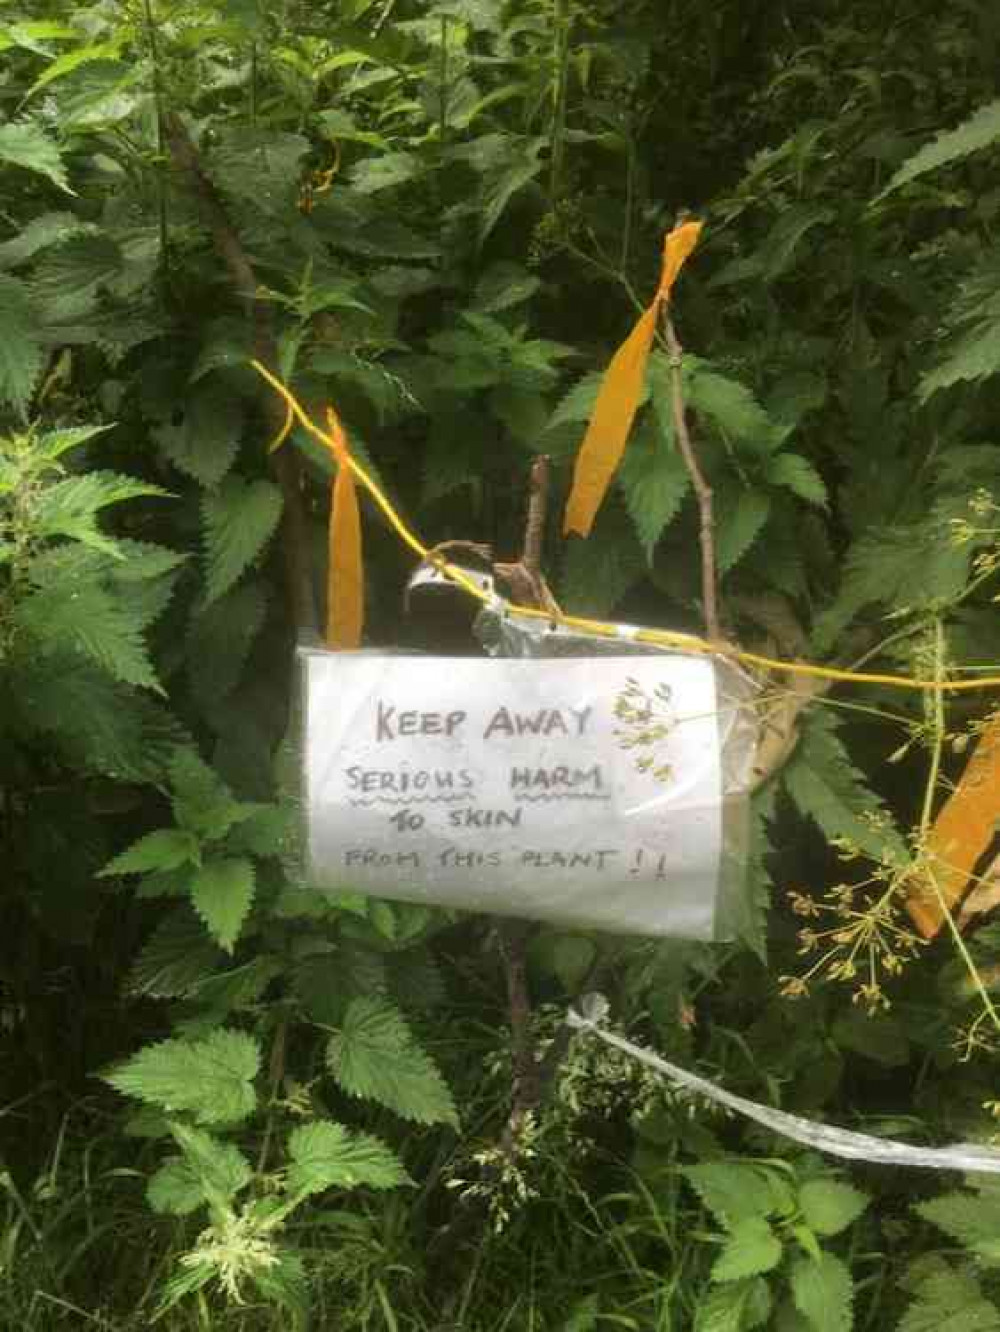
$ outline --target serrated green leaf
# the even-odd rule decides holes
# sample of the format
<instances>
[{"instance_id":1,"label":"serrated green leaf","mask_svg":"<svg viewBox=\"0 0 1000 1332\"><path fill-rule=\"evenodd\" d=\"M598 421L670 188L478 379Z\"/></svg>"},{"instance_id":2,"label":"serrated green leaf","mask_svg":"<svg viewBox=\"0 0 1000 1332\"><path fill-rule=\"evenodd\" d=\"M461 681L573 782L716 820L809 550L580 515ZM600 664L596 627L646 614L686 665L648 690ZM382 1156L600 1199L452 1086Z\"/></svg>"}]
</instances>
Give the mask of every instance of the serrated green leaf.
<instances>
[{"instance_id":1,"label":"serrated green leaf","mask_svg":"<svg viewBox=\"0 0 1000 1332\"><path fill-rule=\"evenodd\" d=\"M24 120L0 125L0 160L45 176L66 193L73 194L68 181L58 145L38 124Z\"/></svg>"},{"instance_id":2,"label":"serrated green leaf","mask_svg":"<svg viewBox=\"0 0 1000 1332\"><path fill-rule=\"evenodd\" d=\"M237 477L230 477L215 491L206 495L203 506L205 528L206 562L206 603L211 603L228 591L254 559L260 554L272 536L280 518L282 506L281 493L274 484L262 480L247 482Z\"/></svg>"},{"instance_id":3,"label":"serrated green leaf","mask_svg":"<svg viewBox=\"0 0 1000 1332\"><path fill-rule=\"evenodd\" d=\"M376 1138L364 1133L350 1132L341 1125L327 1121L318 1121L295 1128L288 1140L289 1165L286 1176L286 1188L291 1195L304 1197L333 1188L349 1189L361 1186L378 1189L394 1188L409 1181L409 1177L394 1153Z\"/></svg>"},{"instance_id":4,"label":"serrated green leaf","mask_svg":"<svg viewBox=\"0 0 1000 1332\"><path fill-rule=\"evenodd\" d=\"M84 319L94 310L99 292L108 288L121 273L125 259L118 245L106 234L72 236L56 249L46 253L35 271L31 284L32 298L47 325L54 325L58 331L54 335L59 342L67 340L61 323ZM93 335L92 326L85 331ZM122 315L115 314L116 323Z\"/></svg>"},{"instance_id":5,"label":"serrated green leaf","mask_svg":"<svg viewBox=\"0 0 1000 1332\"><path fill-rule=\"evenodd\" d=\"M199 846L197 840L188 832L178 829L167 829L147 834L111 860L99 873L99 878L114 875L140 874L152 871L169 870L185 865L197 864L199 857Z\"/></svg>"},{"instance_id":6,"label":"serrated green leaf","mask_svg":"<svg viewBox=\"0 0 1000 1332\"><path fill-rule=\"evenodd\" d=\"M170 781L173 793L172 803L175 816L181 827L201 838L211 841L221 839L242 816L242 808L223 781L200 757L194 749L179 749L172 758L170 766Z\"/></svg>"},{"instance_id":7,"label":"serrated green leaf","mask_svg":"<svg viewBox=\"0 0 1000 1332\"><path fill-rule=\"evenodd\" d=\"M771 1271L782 1260L783 1246L765 1219L759 1216L752 1216L740 1221L732 1227L728 1240L712 1268L712 1280L718 1282L731 1282Z\"/></svg>"},{"instance_id":8,"label":"serrated green leaf","mask_svg":"<svg viewBox=\"0 0 1000 1332\"><path fill-rule=\"evenodd\" d=\"M867 1207L870 1201L867 1196L848 1184L835 1180L822 1179L806 1182L799 1192L799 1203L805 1223L817 1234L825 1237L838 1234L856 1220Z\"/></svg>"},{"instance_id":9,"label":"serrated green leaf","mask_svg":"<svg viewBox=\"0 0 1000 1332\"><path fill-rule=\"evenodd\" d=\"M770 498L763 490L743 488L737 493L733 502L719 505L716 512L716 558L719 572L724 574L731 570L746 553L757 539L765 525L770 514L771 504Z\"/></svg>"},{"instance_id":10,"label":"serrated green leaf","mask_svg":"<svg viewBox=\"0 0 1000 1332\"><path fill-rule=\"evenodd\" d=\"M52 83L72 73L83 65L99 61L115 61L119 55L120 45L117 41L89 45L65 53L52 62L35 81L26 94L30 97Z\"/></svg>"},{"instance_id":11,"label":"serrated green leaf","mask_svg":"<svg viewBox=\"0 0 1000 1332\"><path fill-rule=\"evenodd\" d=\"M27 261L49 246L63 242L71 236L97 230L93 225L68 212L41 213L22 227L16 236L0 245L0 268L11 268Z\"/></svg>"},{"instance_id":12,"label":"serrated green leaf","mask_svg":"<svg viewBox=\"0 0 1000 1332\"><path fill-rule=\"evenodd\" d=\"M227 1206L254 1176L249 1162L234 1144L221 1141L204 1132L186 1125L172 1124L171 1132L182 1148L184 1155L167 1160L152 1177L147 1187L147 1198L153 1211L174 1215L187 1215L206 1203Z\"/></svg>"},{"instance_id":13,"label":"serrated green leaf","mask_svg":"<svg viewBox=\"0 0 1000 1332\"><path fill-rule=\"evenodd\" d=\"M371 156L363 159L352 169L350 182L353 189L361 195L372 195L418 178L427 172L426 163L418 155L405 151L387 152L380 157Z\"/></svg>"},{"instance_id":14,"label":"serrated green leaf","mask_svg":"<svg viewBox=\"0 0 1000 1332\"><path fill-rule=\"evenodd\" d=\"M627 508L647 557L651 562L654 547L665 529L677 514L690 487L690 478L682 458L670 441L656 428L655 421L648 419L637 428L629 442L619 473L619 481L624 493Z\"/></svg>"},{"instance_id":15,"label":"serrated green leaf","mask_svg":"<svg viewBox=\"0 0 1000 1332\"><path fill-rule=\"evenodd\" d=\"M816 1332L849 1332L853 1325L853 1283L850 1272L842 1260L833 1254L824 1251L819 1261L807 1256L798 1257L793 1264L789 1276L795 1306L809 1321Z\"/></svg>"},{"instance_id":16,"label":"serrated green leaf","mask_svg":"<svg viewBox=\"0 0 1000 1332\"><path fill-rule=\"evenodd\" d=\"M900 864L905 863L907 854L904 842L887 816L883 802L868 785L862 773L854 766L840 737L837 722L826 712L814 710L804 721L799 745L781 773L785 788L800 811L814 820L829 839L848 837L875 860L889 855Z\"/></svg>"},{"instance_id":17,"label":"serrated green leaf","mask_svg":"<svg viewBox=\"0 0 1000 1332\"><path fill-rule=\"evenodd\" d=\"M699 1301L694 1326L696 1332L747 1332L765 1322L770 1312L771 1302L767 1284L760 1278L751 1278L714 1287Z\"/></svg>"},{"instance_id":18,"label":"serrated green leaf","mask_svg":"<svg viewBox=\"0 0 1000 1332\"><path fill-rule=\"evenodd\" d=\"M250 854L258 858L281 858L285 856L295 833L296 811L286 806L260 804L248 808L249 812L232 831L227 841L227 848Z\"/></svg>"},{"instance_id":19,"label":"serrated green leaf","mask_svg":"<svg viewBox=\"0 0 1000 1332\"><path fill-rule=\"evenodd\" d=\"M844 1013L835 1020L830 1034L839 1048L850 1050L887 1068L901 1068L907 1064L911 1056L911 1044L904 1023L893 1014L870 1015L854 1007L850 1012Z\"/></svg>"},{"instance_id":20,"label":"serrated green leaf","mask_svg":"<svg viewBox=\"0 0 1000 1332\"><path fill-rule=\"evenodd\" d=\"M568 424L580 424L588 422L592 415L604 376L602 371L593 371L582 377L563 397L551 415L546 430L551 431ZM640 406L647 399L649 390L647 386L640 400Z\"/></svg>"},{"instance_id":21,"label":"serrated green leaf","mask_svg":"<svg viewBox=\"0 0 1000 1332\"><path fill-rule=\"evenodd\" d=\"M686 405L704 423L708 423L728 443L741 445L757 454L767 454L780 442L781 432L751 391L740 382L720 372L709 362L687 354L684 359L683 376ZM668 360L662 352L656 352L651 359L654 395L665 400L660 409L661 417L669 410L670 372Z\"/></svg>"},{"instance_id":22,"label":"serrated green leaf","mask_svg":"<svg viewBox=\"0 0 1000 1332\"><path fill-rule=\"evenodd\" d=\"M599 616L609 615L630 589L642 578L646 568L646 559L631 524L622 510L605 500L590 536L585 540L572 538L567 542L562 589L564 600L574 612Z\"/></svg>"},{"instance_id":23,"label":"serrated green leaf","mask_svg":"<svg viewBox=\"0 0 1000 1332\"><path fill-rule=\"evenodd\" d=\"M248 579L207 606L197 610L191 621L187 646L188 670L193 694L206 715L211 716L239 684L249 655L263 625L267 609L266 590L262 581Z\"/></svg>"},{"instance_id":24,"label":"serrated green leaf","mask_svg":"<svg viewBox=\"0 0 1000 1332\"><path fill-rule=\"evenodd\" d=\"M824 508L828 498L825 484L813 465L809 460L799 454L780 452L769 460L765 473L765 477L769 484L786 488L800 498L811 504Z\"/></svg>"},{"instance_id":25,"label":"serrated green leaf","mask_svg":"<svg viewBox=\"0 0 1000 1332\"><path fill-rule=\"evenodd\" d=\"M214 939L228 952L232 952L252 905L255 885L254 867L250 860L242 857L209 859L192 877L191 902Z\"/></svg>"},{"instance_id":26,"label":"serrated green leaf","mask_svg":"<svg viewBox=\"0 0 1000 1332\"><path fill-rule=\"evenodd\" d=\"M266 992L272 981L285 972L285 963L278 957L259 954L246 963L217 972L198 981L191 991L191 995L202 1009L211 1009L213 1013L229 1014L256 1004Z\"/></svg>"},{"instance_id":27,"label":"serrated green leaf","mask_svg":"<svg viewBox=\"0 0 1000 1332\"><path fill-rule=\"evenodd\" d=\"M1000 320L985 319L973 324L948 343L945 354L935 367L922 376L917 390L921 402L926 402L937 393L960 383L977 382L990 378L1000 371Z\"/></svg>"},{"instance_id":28,"label":"serrated green leaf","mask_svg":"<svg viewBox=\"0 0 1000 1332\"><path fill-rule=\"evenodd\" d=\"M246 1118L256 1108L256 1095L253 1082L259 1072L260 1052L256 1041L245 1032L221 1030L199 1040L171 1039L145 1048L105 1078L120 1093L158 1106L170 1113L188 1112L201 1124L235 1122Z\"/></svg>"},{"instance_id":29,"label":"serrated green leaf","mask_svg":"<svg viewBox=\"0 0 1000 1332\"><path fill-rule=\"evenodd\" d=\"M925 606L936 601L946 601L959 594L966 584L971 555L970 548L957 545L951 538L947 514L941 511L928 516L918 523L887 527L865 533L850 548L840 589L834 602L817 618L813 633L814 643L819 650L828 650L861 610L875 603L893 606ZM914 579L913 570L920 568L920 579Z\"/></svg>"},{"instance_id":30,"label":"serrated green leaf","mask_svg":"<svg viewBox=\"0 0 1000 1332\"><path fill-rule=\"evenodd\" d=\"M992 1265L1000 1265L1000 1193L966 1192L955 1192L917 1204L915 1210L924 1218L961 1243L983 1262Z\"/></svg>"},{"instance_id":31,"label":"serrated green leaf","mask_svg":"<svg viewBox=\"0 0 1000 1332\"><path fill-rule=\"evenodd\" d=\"M212 977L224 960L224 953L207 937L203 926L189 907L185 905L164 917L139 952L129 977L129 992L157 999L185 997L194 993L202 982Z\"/></svg>"},{"instance_id":32,"label":"serrated green leaf","mask_svg":"<svg viewBox=\"0 0 1000 1332\"><path fill-rule=\"evenodd\" d=\"M1000 99L981 107L967 120L953 130L944 131L905 162L894 175L879 196L879 200L930 171L949 165L995 143L1000 137Z\"/></svg>"},{"instance_id":33,"label":"serrated green leaf","mask_svg":"<svg viewBox=\"0 0 1000 1332\"><path fill-rule=\"evenodd\" d=\"M209 163L212 177L222 190L240 200L248 201L265 212L278 213L297 196L302 171L302 161L309 150L309 141L304 136L275 129L242 126L230 123L219 135Z\"/></svg>"},{"instance_id":34,"label":"serrated green leaf","mask_svg":"<svg viewBox=\"0 0 1000 1332\"><path fill-rule=\"evenodd\" d=\"M916 1283L917 1299L907 1310L898 1326L897 1332L1000 1332L1000 1307L985 1297L979 1283L971 1271L942 1269L928 1274Z\"/></svg>"},{"instance_id":35,"label":"serrated green leaf","mask_svg":"<svg viewBox=\"0 0 1000 1332\"><path fill-rule=\"evenodd\" d=\"M500 261L489 266L478 279L472 298L473 308L482 313L495 314L522 304L537 292L541 286L540 279L517 263L506 261Z\"/></svg>"},{"instance_id":36,"label":"serrated green leaf","mask_svg":"<svg viewBox=\"0 0 1000 1332\"><path fill-rule=\"evenodd\" d=\"M153 1212L163 1215L187 1216L205 1204L205 1191L198 1176L192 1167L183 1157L175 1156L164 1162L149 1179L146 1190L146 1198Z\"/></svg>"},{"instance_id":37,"label":"serrated green leaf","mask_svg":"<svg viewBox=\"0 0 1000 1332\"><path fill-rule=\"evenodd\" d=\"M97 515L106 507L139 497L163 497L168 493L160 487L139 482L129 477L106 471L91 471L81 475L67 477L48 487L40 497L36 510L36 520L39 535L50 538L60 536L71 538L91 548L119 555L118 543L98 530Z\"/></svg>"},{"instance_id":38,"label":"serrated green leaf","mask_svg":"<svg viewBox=\"0 0 1000 1332\"><path fill-rule=\"evenodd\" d=\"M0 275L0 402L10 403L22 417L26 416L28 407L44 362L43 354L37 336L37 321L32 311L28 286L9 275Z\"/></svg>"},{"instance_id":39,"label":"serrated green leaf","mask_svg":"<svg viewBox=\"0 0 1000 1332\"><path fill-rule=\"evenodd\" d=\"M726 1159L684 1167L680 1173L694 1189L710 1212L725 1226L732 1229L739 1223L772 1215L778 1208L778 1199L765 1171L753 1165L735 1160Z\"/></svg>"},{"instance_id":40,"label":"serrated green leaf","mask_svg":"<svg viewBox=\"0 0 1000 1332\"><path fill-rule=\"evenodd\" d=\"M180 423L166 423L153 430L154 437L167 459L178 469L210 489L219 484L237 457L243 422L243 414L239 400L230 392L210 382L198 384L192 391Z\"/></svg>"},{"instance_id":41,"label":"serrated green leaf","mask_svg":"<svg viewBox=\"0 0 1000 1332\"><path fill-rule=\"evenodd\" d=\"M358 998L349 1005L340 1032L329 1040L326 1060L337 1082L351 1095L372 1099L408 1119L424 1124L439 1123L457 1124L457 1115L451 1094L433 1062L416 1044L404 1020L393 1004L381 998Z\"/></svg>"}]
</instances>

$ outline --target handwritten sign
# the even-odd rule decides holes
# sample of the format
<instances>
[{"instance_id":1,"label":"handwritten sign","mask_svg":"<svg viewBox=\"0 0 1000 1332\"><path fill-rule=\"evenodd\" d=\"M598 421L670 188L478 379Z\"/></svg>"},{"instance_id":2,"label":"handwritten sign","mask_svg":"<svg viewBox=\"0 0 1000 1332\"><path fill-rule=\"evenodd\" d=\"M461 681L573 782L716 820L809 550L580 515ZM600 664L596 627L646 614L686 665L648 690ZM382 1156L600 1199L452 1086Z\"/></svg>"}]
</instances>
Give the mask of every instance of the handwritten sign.
<instances>
[{"instance_id":1,"label":"handwritten sign","mask_svg":"<svg viewBox=\"0 0 1000 1332\"><path fill-rule=\"evenodd\" d=\"M544 660L467 659L312 651L305 653L305 800L310 881L331 894L352 891L389 898L631 933L696 938L713 937L722 842L722 782L715 674L709 660L679 656Z\"/></svg>"}]
</instances>

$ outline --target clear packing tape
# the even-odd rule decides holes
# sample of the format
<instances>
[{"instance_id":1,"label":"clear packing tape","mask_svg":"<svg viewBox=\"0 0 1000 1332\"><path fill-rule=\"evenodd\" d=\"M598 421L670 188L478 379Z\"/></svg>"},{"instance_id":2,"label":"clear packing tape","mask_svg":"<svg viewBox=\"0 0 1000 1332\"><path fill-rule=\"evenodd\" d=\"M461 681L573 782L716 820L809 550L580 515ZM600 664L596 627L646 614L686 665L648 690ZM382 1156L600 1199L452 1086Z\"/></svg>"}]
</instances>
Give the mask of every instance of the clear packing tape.
<instances>
[{"instance_id":1,"label":"clear packing tape","mask_svg":"<svg viewBox=\"0 0 1000 1332\"><path fill-rule=\"evenodd\" d=\"M759 733L755 703L758 686L737 663L720 657L710 658L715 680L717 707L715 718L721 773L721 848L715 904L714 941L732 940L740 931L747 908L745 889L749 833L749 795L752 788ZM568 658L677 656L675 651L638 640L636 627L616 624L616 637L596 636L554 620L548 621L522 615L498 597L484 607L475 623L474 632L488 654L495 657L539 659Z\"/></svg>"}]
</instances>

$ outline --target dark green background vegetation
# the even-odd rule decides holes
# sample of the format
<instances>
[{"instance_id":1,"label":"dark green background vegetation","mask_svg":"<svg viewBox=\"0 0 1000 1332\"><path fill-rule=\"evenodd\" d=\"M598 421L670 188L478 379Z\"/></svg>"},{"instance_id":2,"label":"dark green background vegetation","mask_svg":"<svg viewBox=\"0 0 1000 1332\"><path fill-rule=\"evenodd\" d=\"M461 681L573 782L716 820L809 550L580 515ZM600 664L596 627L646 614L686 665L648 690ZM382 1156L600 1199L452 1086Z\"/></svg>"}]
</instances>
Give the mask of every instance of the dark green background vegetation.
<instances>
[{"instance_id":1,"label":"dark green background vegetation","mask_svg":"<svg viewBox=\"0 0 1000 1332\"><path fill-rule=\"evenodd\" d=\"M349 897L327 904L299 881L290 814L293 645L321 622L331 459L300 432L269 461L280 410L247 363L268 360L312 407L335 401L357 451L426 540L485 540L506 560L519 553L531 460L552 456L555 492L545 571L567 610L700 630L698 518L672 432L665 356L658 350L624 465L589 541L560 541L556 519L603 365L655 288L663 233L685 207L707 220L674 302L693 435L714 490L725 630L748 647L920 674L995 666L1000 308L1000 11L993 3L617 0L345 0L339 3L14 2L0 9L0 1110L0 1319L10 1328L327 1328L683 1332L1000 1329L997 1184L862 1167L849 1170L673 1095L601 1047L576 1043L527 1115L511 1121L510 950L490 922ZM617 1026L744 1095L802 1114L928 1144L996 1133L1000 928L987 917L908 956L901 897L930 812L959 771L990 698L960 695L942 719L933 700L881 688L835 689L803 712L794 754L757 795L742 939L714 947L533 931L526 944L532 1041L558 1051L560 1015L584 982L608 995ZM466 614L403 622L408 553L365 504L369 642L470 650ZM877 927L877 947L837 977L846 935L801 999L782 992L826 954L800 955L791 891L818 898L846 881L833 928Z\"/></svg>"}]
</instances>

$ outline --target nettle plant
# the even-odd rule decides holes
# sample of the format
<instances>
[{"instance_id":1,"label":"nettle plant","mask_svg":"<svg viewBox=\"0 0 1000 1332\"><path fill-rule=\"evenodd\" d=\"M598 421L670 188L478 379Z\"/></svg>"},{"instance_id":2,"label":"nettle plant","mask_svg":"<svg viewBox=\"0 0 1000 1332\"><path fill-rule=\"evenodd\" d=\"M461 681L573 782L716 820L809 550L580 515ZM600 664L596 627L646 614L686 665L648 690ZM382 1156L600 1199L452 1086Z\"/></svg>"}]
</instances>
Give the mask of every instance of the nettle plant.
<instances>
[{"instance_id":1,"label":"nettle plant","mask_svg":"<svg viewBox=\"0 0 1000 1332\"><path fill-rule=\"evenodd\" d=\"M426 1047L446 991L435 947L446 922L421 908L315 895L301 879L287 784L291 646L315 621L331 460L299 431L269 460L282 414L248 364L260 358L311 406L334 400L357 451L428 534L517 543L523 473L538 451L551 455L561 485L595 402L600 367L650 285L660 235L692 192L712 203L704 250L678 299L683 391L715 505L713 537L727 632L773 654L863 660L941 679L1000 660L993 587L1000 466L992 438L998 348L993 196L968 184L1000 129L995 105L966 119L993 84L956 12L886 26L898 79L870 67L870 5L833 35L795 26L750 107L757 154L743 166L745 123L713 102L714 71L785 22L736 11L663 15L655 4L615 4L416 2L403 5L89 4L65 13L39 1L4 19L0 115L4 237L0 242L0 397L12 426L0 448L0 686L5 827L24 913L58 932L111 904L123 915L128 994L155 1003L158 1039L107 1075L143 1107L132 1124L170 1154L149 1185L154 1208L181 1217L187 1256L168 1301L216 1279L232 1295L303 1301L296 1221L322 1191L403 1188L423 1147L418 1125L455 1126L455 1102ZM904 905L923 869L932 810L981 724L980 710L871 688L862 694L798 692L781 675L767 682L765 719L782 759L756 798L742 949L699 950L539 934L527 956L532 982L564 1002L597 966L630 1017L757 1096L778 1094L730 1052L745 1037L796 1108L842 1110L847 1062L914 1072L915 1107L935 1129L984 1129L1000 950L994 925L954 939L957 957L916 944ZM672 422L670 356L658 348L622 469L590 539L550 548L553 583L568 609L698 627L698 514ZM758 1326L774 1305L788 1327L846 1325L845 1267L835 1247L864 1200L836 1179L746 1162L746 1210L705 1202L722 1225L717 1328ZM396 636L402 563L382 528L366 522L374 639ZM952 1268L920 1274L919 1299L943 1309L951 1283L979 1279ZM806 1021L759 966L769 922L774 974L802 996ZM796 885L801 922L771 903L772 876ZM481 980L452 965L465 999L497 1015ZM928 123L960 126L904 164ZM680 119L673 87L701 88ZM897 91L922 61L912 104ZM473 1197L490 1184L457 1169ZM691 132L683 179L673 160ZM727 1155L707 1180L741 1168Z\"/></svg>"}]
</instances>

